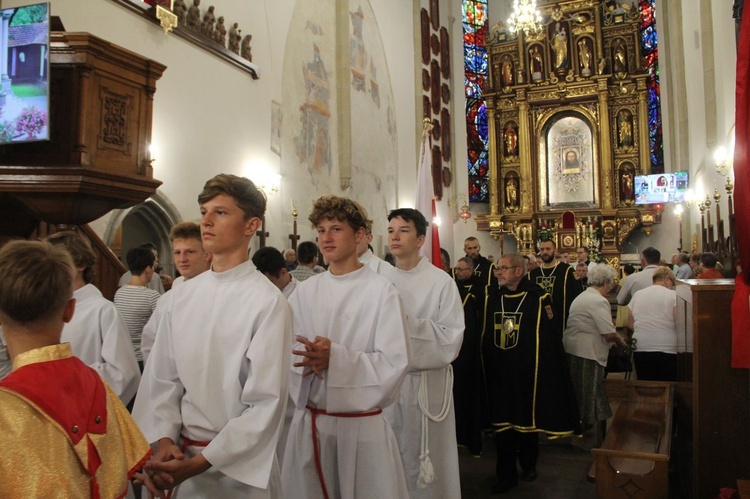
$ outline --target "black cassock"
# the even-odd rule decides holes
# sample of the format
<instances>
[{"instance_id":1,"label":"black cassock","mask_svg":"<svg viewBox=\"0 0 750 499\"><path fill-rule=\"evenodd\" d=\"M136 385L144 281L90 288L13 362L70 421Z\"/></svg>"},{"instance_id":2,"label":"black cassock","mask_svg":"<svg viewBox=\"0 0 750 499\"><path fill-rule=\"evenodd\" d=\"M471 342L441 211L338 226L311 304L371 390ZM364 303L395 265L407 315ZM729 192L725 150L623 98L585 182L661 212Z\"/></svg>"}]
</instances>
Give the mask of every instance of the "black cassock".
<instances>
[{"instance_id":1,"label":"black cassock","mask_svg":"<svg viewBox=\"0 0 750 499\"><path fill-rule=\"evenodd\" d=\"M559 329L560 339L566 326L568 313L573 300L582 292L582 288L579 282L575 278L574 270L572 266L562 263L558 263L555 267L548 269L537 267L528 273L528 277L531 282L536 284L549 294L552 300L554 315Z\"/></svg>"},{"instance_id":2,"label":"black cassock","mask_svg":"<svg viewBox=\"0 0 750 499\"><path fill-rule=\"evenodd\" d=\"M580 434L580 425L576 401L552 303L548 294L524 277L515 291L510 291L504 287L489 296L484 331L481 339L483 367L487 390L490 421L496 432L511 429L521 432L543 432L553 437Z\"/></svg>"},{"instance_id":3,"label":"black cassock","mask_svg":"<svg viewBox=\"0 0 750 499\"><path fill-rule=\"evenodd\" d=\"M467 447L473 455L480 455L482 447L481 424L481 395L483 391L481 372L480 339L482 329L480 310L483 304L484 298L479 298L471 292L471 286L457 282L463 306L465 322L465 328L463 342L457 358L453 361L454 379L453 391L455 408L457 444Z\"/></svg>"}]
</instances>

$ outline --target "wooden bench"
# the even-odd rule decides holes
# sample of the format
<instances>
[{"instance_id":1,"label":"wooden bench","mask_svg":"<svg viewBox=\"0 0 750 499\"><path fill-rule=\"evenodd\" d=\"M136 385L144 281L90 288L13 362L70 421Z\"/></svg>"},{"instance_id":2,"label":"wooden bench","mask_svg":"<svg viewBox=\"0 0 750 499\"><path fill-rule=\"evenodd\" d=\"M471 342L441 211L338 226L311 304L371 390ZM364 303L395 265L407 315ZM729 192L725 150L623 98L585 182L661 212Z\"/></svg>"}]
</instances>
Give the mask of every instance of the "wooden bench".
<instances>
[{"instance_id":1,"label":"wooden bench","mask_svg":"<svg viewBox=\"0 0 750 499\"><path fill-rule=\"evenodd\" d=\"M674 387L672 383L637 381L622 381L628 397L620 402L601 448L592 449L595 461L589 474L589 479L595 482L598 497L610 499L640 497L658 499L667 499L669 490L668 470L670 457L674 395Z\"/></svg>"}]
</instances>

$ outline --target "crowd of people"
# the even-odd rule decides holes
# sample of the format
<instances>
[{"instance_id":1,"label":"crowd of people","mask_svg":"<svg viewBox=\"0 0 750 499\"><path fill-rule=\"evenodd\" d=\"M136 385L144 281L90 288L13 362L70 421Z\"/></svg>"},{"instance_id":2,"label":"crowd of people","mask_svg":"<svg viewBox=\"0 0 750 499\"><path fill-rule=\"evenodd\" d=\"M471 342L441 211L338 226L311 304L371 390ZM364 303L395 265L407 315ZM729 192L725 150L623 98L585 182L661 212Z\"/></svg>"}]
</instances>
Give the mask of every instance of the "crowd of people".
<instances>
[{"instance_id":1,"label":"crowd of people","mask_svg":"<svg viewBox=\"0 0 750 499\"><path fill-rule=\"evenodd\" d=\"M429 223L419 211L403 207L388 214L388 245L393 264L380 259L371 248L373 222L359 203L346 197L324 196L314 201L309 219L318 237L283 252L268 246L250 256L247 250L266 210L265 196L246 178L222 174L208 180L198 198L201 220L176 225L169 234L178 279L160 275L156 248L148 243L126 252L127 271L112 303L92 284L95 256L86 239L71 230L54 234L42 242L11 241L0 250L0 429L9 450L0 457L3 469L14 469L14 479L0 480L0 496L121 496L132 483L158 497L289 497L369 497L460 498L458 445L479 457L484 433L492 433L497 451L495 494L536 479L540 438L591 437L594 444L601 439L597 423L611 416L603 381L610 345L630 346L630 338L617 331L607 297L615 292L638 347L634 357L639 379L676 380L675 282L686 277L715 278L721 275L715 255L702 254L696 267L690 254L673 255L674 274L654 247L643 250L640 271L617 283L615 268L590 261L587 248L579 246L574 257L559 251L553 240L540 241L538 254L503 254L495 260L481 256L478 238L468 237L454 268L446 251L440 268L421 255Z\"/></svg>"}]
</instances>

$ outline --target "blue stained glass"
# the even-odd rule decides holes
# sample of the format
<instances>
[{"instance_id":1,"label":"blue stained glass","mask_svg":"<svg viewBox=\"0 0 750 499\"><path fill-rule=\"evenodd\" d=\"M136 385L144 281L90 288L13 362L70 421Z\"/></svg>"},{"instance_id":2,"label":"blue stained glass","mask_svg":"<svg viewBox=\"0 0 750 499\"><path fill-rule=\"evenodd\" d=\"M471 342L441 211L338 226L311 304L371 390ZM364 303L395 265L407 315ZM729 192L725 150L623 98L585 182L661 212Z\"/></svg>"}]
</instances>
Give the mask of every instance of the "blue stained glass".
<instances>
[{"instance_id":1,"label":"blue stained glass","mask_svg":"<svg viewBox=\"0 0 750 499\"><path fill-rule=\"evenodd\" d=\"M488 175L488 132L486 107L482 99L482 89L488 76L488 59L485 43L487 32L487 0L462 0L462 13L465 79L467 139L467 165L469 180L469 197L471 202L489 202Z\"/></svg>"},{"instance_id":2,"label":"blue stained glass","mask_svg":"<svg viewBox=\"0 0 750 499\"><path fill-rule=\"evenodd\" d=\"M662 121L660 106L660 90L658 56L658 38L656 30L655 11L656 0L639 0L639 7L641 19L639 27L642 53L649 75L647 80L649 117L648 115L651 167L652 173L660 173L664 171L663 156Z\"/></svg>"}]
</instances>

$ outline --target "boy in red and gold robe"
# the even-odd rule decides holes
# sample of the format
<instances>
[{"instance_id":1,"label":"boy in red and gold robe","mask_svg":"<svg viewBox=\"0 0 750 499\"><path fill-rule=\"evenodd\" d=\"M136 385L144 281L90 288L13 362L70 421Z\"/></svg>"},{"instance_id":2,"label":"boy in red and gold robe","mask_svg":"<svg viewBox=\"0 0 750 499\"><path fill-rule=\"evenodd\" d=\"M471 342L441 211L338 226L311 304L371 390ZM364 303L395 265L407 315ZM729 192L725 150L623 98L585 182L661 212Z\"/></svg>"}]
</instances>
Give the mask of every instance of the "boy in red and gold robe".
<instances>
[{"instance_id":1,"label":"boy in red and gold robe","mask_svg":"<svg viewBox=\"0 0 750 499\"><path fill-rule=\"evenodd\" d=\"M4 448L0 455L0 497L123 497L127 491L128 481L151 455L150 447L113 390L103 382L97 373L73 356L69 343L59 344L63 327L73 316L75 305L72 295L75 270L70 257L64 249L40 242L13 241L0 250L0 318L14 370L0 383L0 437Z\"/></svg>"}]
</instances>

